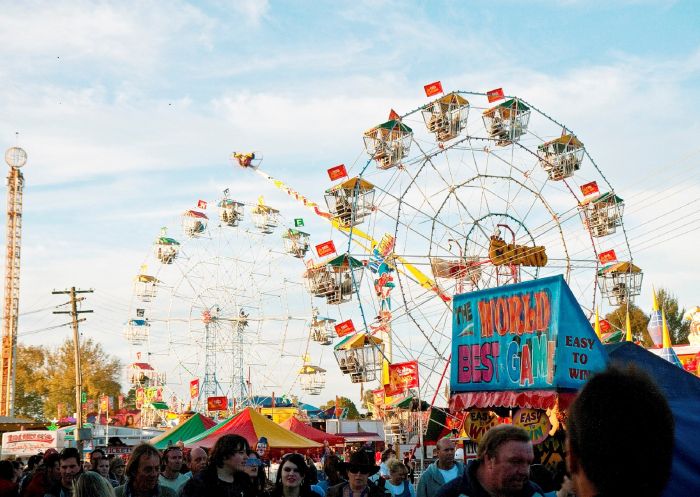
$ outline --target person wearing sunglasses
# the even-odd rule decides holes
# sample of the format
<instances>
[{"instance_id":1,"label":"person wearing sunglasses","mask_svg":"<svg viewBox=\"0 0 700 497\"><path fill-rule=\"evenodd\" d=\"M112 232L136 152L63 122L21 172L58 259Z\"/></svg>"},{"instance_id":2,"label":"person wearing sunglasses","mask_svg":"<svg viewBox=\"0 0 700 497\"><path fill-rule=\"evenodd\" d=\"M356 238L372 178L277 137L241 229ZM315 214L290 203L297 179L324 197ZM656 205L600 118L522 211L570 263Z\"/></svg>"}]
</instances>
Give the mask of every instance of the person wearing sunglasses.
<instances>
[{"instance_id":1,"label":"person wearing sunglasses","mask_svg":"<svg viewBox=\"0 0 700 497\"><path fill-rule=\"evenodd\" d=\"M327 491L326 497L380 497L389 496L388 490L380 487L369 480L370 476L375 474L379 471L379 467L374 462L374 455L366 450L360 450L350 454L349 461L340 463L340 470L347 474L348 481L331 487Z\"/></svg>"},{"instance_id":2,"label":"person wearing sunglasses","mask_svg":"<svg viewBox=\"0 0 700 497\"><path fill-rule=\"evenodd\" d=\"M261 459L259 455L256 451L252 449L248 451L248 458L243 469L243 470L250 478L254 491L255 495L263 495L268 489L268 482L265 473L265 463Z\"/></svg>"},{"instance_id":3,"label":"person wearing sunglasses","mask_svg":"<svg viewBox=\"0 0 700 497\"><path fill-rule=\"evenodd\" d=\"M311 489L307 476L309 469L302 454L292 453L283 456L278 469L274 486L268 497L320 497L319 494Z\"/></svg>"}]
</instances>

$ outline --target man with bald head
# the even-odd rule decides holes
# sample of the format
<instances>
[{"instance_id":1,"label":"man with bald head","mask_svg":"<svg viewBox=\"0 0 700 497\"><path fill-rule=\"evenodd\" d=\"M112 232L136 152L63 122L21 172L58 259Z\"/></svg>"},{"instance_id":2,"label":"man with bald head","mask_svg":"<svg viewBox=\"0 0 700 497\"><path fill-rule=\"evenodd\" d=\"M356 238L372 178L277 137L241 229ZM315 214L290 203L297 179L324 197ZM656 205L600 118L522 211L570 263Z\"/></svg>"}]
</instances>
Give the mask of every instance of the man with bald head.
<instances>
[{"instance_id":1,"label":"man with bald head","mask_svg":"<svg viewBox=\"0 0 700 497\"><path fill-rule=\"evenodd\" d=\"M463 472L464 468L462 463L455 461L455 443L446 437L437 442L435 453L437 460L427 468L420 478L417 489L417 497L435 497L439 489L445 484L461 476Z\"/></svg>"},{"instance_id":2,"label":"man with bald head","mask_svg":"<svg viewBox=\"0 0 700 497\"><path fill-rule=\"evenodd\" d=\"M200 447L195 447L190 451L189 458L189 463L188 465L190 470L189 474L193 477L199 473L206 467L208 458L206 451Z\"/></svg>"}]
</instances>

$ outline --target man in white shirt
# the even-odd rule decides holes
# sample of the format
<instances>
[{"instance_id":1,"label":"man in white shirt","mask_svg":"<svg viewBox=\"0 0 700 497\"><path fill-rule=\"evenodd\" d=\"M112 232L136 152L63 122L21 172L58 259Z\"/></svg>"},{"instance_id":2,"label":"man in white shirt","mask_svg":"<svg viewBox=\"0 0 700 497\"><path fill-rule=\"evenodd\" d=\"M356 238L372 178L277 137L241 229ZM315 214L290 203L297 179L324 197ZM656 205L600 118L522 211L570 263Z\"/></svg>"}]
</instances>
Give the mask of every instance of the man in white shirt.
<instances>
[{"instance_id":1,"label":"man in white shirt","mask_svg":"<svg viewBox=\"0 0 700 497\"><path fill-rule=\"evenodd\" d=\"M458 477L462 475L464 468L463 463L455 461L455 445L453 441L447 438L443 438L437 442L435 453L437 460L426 469L419 481L417 491L417 497L435 497L440 487Z\"/></svg>"}]
</instances>

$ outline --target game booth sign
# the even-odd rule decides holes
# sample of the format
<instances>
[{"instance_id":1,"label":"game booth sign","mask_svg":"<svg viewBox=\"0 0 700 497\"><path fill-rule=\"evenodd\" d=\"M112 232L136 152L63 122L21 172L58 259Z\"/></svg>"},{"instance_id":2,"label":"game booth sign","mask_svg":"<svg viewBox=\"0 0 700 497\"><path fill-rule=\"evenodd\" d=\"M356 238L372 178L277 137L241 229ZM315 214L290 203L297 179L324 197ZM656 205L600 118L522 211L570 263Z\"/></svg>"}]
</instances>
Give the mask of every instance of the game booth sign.
<instances>
[{"instance_id":1,"label":"game booth sign","mask_svg":"<svg viewBox=\"0 0 700 497\"><path fill-rule=\"evenodd\" d=\"M563 459L563 433L558 428L561 415L590 376L606 367L607 356L601 343L562 276L554 276L526 282L457 295L453 299L453 335L450 389L450 413L462 421L462 434L477 442L486 430L495 423L506 421L522 426L530 433L537 452L543 451L542 463L554 465Z\"/></svg>"}]
</instances>

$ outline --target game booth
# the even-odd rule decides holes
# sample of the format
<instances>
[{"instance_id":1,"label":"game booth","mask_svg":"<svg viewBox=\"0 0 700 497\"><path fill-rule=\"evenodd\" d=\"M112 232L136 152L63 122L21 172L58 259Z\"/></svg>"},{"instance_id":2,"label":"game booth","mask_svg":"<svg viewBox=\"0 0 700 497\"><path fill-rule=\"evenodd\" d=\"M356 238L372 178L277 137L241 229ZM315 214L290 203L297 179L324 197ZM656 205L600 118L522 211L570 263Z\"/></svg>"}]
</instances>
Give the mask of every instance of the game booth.
<instances>
[{"instance_id":1,"label":"game booth","mask_svg":"<svg viewBox=\"0 0 700 497\"><path fill-rule=\"evenodd\" d=\"M432 427L442 425L442 435L469 441L473 451L485 432L495 424L510 423L521 426L529 432L535 449L535 461L547 467L555 474L564 470L566 412L577 392L591 375L605 368L609 361L636 364L653 376L667 396L676 420L676 446L671 478L664 495L679 495L699 485L694 475L700 474L700 458L691 450L700 440L697 430L691 428L700 424L700 379L632 343L624 343L604 346L561 275L458 295L453 300L453 335L449 408L430 417L444 417L444 421L436 420ZM630 405L630 416L643 416ZM679 385L680 390L674 391L672 385Z\"/></svg>"}]
</instances>

